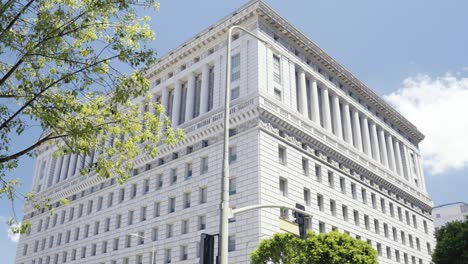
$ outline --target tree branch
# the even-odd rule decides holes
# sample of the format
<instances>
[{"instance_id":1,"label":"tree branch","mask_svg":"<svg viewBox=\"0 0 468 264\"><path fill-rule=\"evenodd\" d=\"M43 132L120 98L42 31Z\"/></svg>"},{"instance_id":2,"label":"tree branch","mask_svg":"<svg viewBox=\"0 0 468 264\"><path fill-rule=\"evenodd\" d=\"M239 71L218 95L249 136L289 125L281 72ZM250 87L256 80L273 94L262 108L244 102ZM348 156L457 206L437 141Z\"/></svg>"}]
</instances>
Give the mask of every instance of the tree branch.
<instances>
[{"instance_id":1,"label":"tree branch","mask_svg":"<svg viewBox=\"0 0 468 264\"><path fill-rule=\"evenodd\" d=\"M65 135L51 136L51 134L49 134L49 135L41 139L35 143L28 147L18 152L8 156L0 157L0 164L6 162L16 159L36 148L45 142L51 140L59 138L63 138L69 135Z\"/></svg>"},{"instance_id":2,"label":"tree branch","mask_svg":"<svg viewBox=\"0 0 468 264\"><path fill-rule=\"evenodd\" d=\"M6 127L7 127L8 123L12 121L17 116L25 109L29 106L39 97L45 92L49 89L62 81L67 78L73 75L81 72L93 66L95 66L106 61L111 60L117 57L117 55L101 60L89 65L88 67L84 67L80 69L70 73L66 74L57 80L56 80L47 86L27 102L19 109L12 115L0 125L0 131Z\"/></svg>"}]
</instances>

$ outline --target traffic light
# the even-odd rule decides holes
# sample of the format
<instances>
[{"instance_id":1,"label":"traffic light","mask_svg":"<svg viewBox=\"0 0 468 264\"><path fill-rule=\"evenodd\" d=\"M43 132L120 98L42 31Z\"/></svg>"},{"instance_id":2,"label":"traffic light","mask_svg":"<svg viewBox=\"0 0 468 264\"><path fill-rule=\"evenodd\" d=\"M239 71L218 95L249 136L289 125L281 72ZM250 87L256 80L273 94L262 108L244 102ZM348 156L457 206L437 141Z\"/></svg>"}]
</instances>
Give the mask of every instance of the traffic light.
<instances>
[{"instance_id":1,"label":"traffic light","mask_svg":"<svg viewBox=\"0 0 468 264\"><path fill-rule=\"evenodd\" d=\"M207 234L202 232L201 236L200 247L200 259L199 263L202 264L214 264L214 235Z\"/></svg>"},{"instance_id":2,"label":"traffic light","mask_svg":"<svg viewBox=\"0 0 468 264\"><path fill-rule=\"evenodd\" d=\"M294 217L296 218L295 222L298 224L299 228L299 234L300 238L305 240L306 238L306 234L307 232L305 222L305 215L301 213L297 212L294 212ZM305 207L303 205L296 203L296 208L304 211L305 209Z\"/></svg>"}]
</instances>

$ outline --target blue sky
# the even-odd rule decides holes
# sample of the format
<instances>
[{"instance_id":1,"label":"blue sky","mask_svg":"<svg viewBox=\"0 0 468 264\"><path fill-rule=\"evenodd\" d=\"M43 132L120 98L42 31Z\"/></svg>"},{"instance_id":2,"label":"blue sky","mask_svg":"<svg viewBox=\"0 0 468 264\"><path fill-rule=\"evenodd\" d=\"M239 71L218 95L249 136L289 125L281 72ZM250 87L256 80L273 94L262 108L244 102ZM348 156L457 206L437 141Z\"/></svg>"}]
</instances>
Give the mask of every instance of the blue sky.
<instances>
[{"instance_id":1,"label":"blue sky","mask_svg":"<svg viewBox=\"0 0 468 264\"><path fill-rule=\"evenodd\" d=\"M468 97L468 31L467 1L433 1L429 0L397 1L377 1L363 0L353 1L267 0L266 2L343 65L356 76L397 108L425 134L426 138L421 147L425 162L426 185L435 205L457 201L468 201L466 189L468 185L468 140L468 122L466 117ZM151 13L153 27L156 32L157 39L153 44L159 55L164 54L247 2L246 0L231 0L227 1L211 0L190 1L174 0L160 0L161 7L157 13ZM11 205L0 200L0 247L2 254L1 263L13 263L17 245L9 239L4 217L11 216ZM35 161L29 158L23 158L18 169L10 175L22 179L24 183L21 191L29 191ZM17 213L21 213L21 204L14 204Z\"/></svg>"}]
</instances>

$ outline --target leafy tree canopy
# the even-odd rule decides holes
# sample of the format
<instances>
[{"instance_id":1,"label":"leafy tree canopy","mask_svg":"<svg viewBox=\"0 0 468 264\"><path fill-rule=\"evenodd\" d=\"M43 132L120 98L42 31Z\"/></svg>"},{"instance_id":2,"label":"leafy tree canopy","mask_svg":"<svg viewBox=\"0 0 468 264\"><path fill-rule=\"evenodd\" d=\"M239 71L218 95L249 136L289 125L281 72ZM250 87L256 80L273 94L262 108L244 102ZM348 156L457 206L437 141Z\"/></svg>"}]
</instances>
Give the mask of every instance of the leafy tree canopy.
<instances>
[{"instance_id":1,"label":"leafy tree canopy","mask_svg":"<svg viewBox=\"0 0 468 264\"><path fill-rule=\"evenodd\" d=\"M433 254L432 259L435 264L457 264L468 263L468 219L462 222L458 221L448 223L444 226L440 228L436 229L435 235L437 243Z\"/></svg>"},{"instance_id":2,"label":"leafy tree canopy","mask_svg":"<svg viewBox=\"0 0 468 264\"><path fill-rule=\"evenodd\" d=\"M9 179L7 174L18 166L18 159L24 155L34 156L48 145L57 149L56 156L74 153L81 155L91 155L95 150L95 162L80 171L84 175L94 171L99 178L116 177L120 183L124 182L133 168L133 158L145 154L153 157L158 154L158 143L172 144L184 137L182 131L173 131L161 105L154 102L149 93L150 84L145 75L147 68L154 60L154 51L147 46L155 38L149 24L150 17L138 15L159 8L155 0L7 0L0 2L0 199L22 198L36 203L38 207L48 208L47 199L30 193L21 195L16 189L22 183L16 179ZM144 98L143 103L135 104L136 97ZM127 68L128 74L121 70Z\"/></svg>"},{"instance_id":3,"label":"leafy tree canopy","mask_svg":"<svg viewBox=\"0 0 468 264\"><path fill-rule=\"evenodd\" d=\"M251 253L251 264L264 264L269 263L280 264L293 264L297 263L306 264L377 264L377 252L369 245L363 241L355 239L346 234L335 231L324 233L317 235L312 232L307 232L307 239L303 240L289 233L283 234L275 234L271 239L262 240L257 248Z\"/></svg>"}]
</instances>

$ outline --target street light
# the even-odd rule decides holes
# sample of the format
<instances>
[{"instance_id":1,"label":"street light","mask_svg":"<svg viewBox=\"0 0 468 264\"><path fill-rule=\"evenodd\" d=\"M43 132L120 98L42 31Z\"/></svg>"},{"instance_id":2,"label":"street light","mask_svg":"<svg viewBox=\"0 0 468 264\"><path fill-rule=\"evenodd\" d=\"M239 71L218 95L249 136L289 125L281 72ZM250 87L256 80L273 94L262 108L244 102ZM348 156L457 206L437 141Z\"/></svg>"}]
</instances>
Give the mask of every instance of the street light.
<instances>
[{"instance_id":1,"label":"street light","mask_svg":"<svg viewBox=\"0 0 468 264\"><path fill-rule=\"evenodd\" d=\"M152 256L151 263L152 264L154 264L155 252L155 247L154 242L152 248L152 253L151 258ZM144 239L145 239L145 237L135 233L131 233L130 236L133 236L138 237Z\"/></svg>"},{"instance_id":2,"label":"street light","mask_svg":"<svg viewBox=\"0 0 468 264\"><path fill-rule=\"evenodd\" d=\"M229 205L229 126L230 94L231 72L231 49L232 33L234 29L241 30L265 44L268 45L268 43L251 32L240 26L234 25L229 28L227 36L226 74L225 95L224 123L223 165L221 189L222 193L221 195L220 212L220 228L219 232L220 236L219 241L220 264L228 264L228 237L229 233L228 226L228 220L231 214L231 211Z\"/></svg>"}]
</instances>

